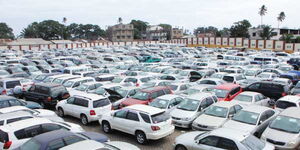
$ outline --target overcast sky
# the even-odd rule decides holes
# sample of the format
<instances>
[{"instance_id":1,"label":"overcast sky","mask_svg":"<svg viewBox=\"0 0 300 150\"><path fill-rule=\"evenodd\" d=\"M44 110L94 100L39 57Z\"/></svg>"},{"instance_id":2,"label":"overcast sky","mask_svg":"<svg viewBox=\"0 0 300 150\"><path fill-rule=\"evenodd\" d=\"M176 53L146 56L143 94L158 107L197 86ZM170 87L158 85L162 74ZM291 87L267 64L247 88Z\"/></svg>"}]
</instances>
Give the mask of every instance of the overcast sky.
<instances>
[{"instance_id":1,"label":"overcast sky","mask_svg":"<svg viewBox=\"0 0 300 150\"><path fill-rule=\"evenodd\" d=\"M219 28L230 27L232 23L243 19L248 19L254 27L260 24L260 16L257 14L259 9L264 3L269 11L264 18L264 24L268 24L277 27L277 22L276 18L281 11L284 11L286 15L286 20L280 25L283 27L296 28L300 28L299 13L300 0L0 0L0 22L5 22L14 29L14 33L18 34L29 24L35 21L39 22L48 19L56 20L61 22L64 16L68 19L67 24L74 23L72 22L85 24L89 23L98 25L102 28L104 28L108 25L116 24L119 16L123 18L123 23L128 23L133 19L137 19L149 22L151 24L168 23L174 26L184 27L185 28L191 30L199 26L215 26Z\"/></svg>"}]
</instances>

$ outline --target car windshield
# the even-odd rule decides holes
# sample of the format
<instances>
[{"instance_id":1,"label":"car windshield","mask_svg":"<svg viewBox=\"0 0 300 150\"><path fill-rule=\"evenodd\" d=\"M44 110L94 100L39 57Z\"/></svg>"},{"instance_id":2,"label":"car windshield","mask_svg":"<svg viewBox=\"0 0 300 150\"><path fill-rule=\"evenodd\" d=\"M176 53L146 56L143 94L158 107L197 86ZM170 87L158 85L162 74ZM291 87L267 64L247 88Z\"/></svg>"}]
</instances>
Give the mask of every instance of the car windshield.
<instances>
[{"instance_id":1,"label":"car windshield","mask_svg":"<svg viewBox=\"0 0 300 150\"><path fill-rule=\"evenodd\" d=\"M234 81L234 77L230 76L225 76L224 75L223 80L229 82L233 82Z\"/></svg>"},{"instance_id":2,"label":"car windshield","mask_svg":"<svg viewBox=\"0 0 300 150\"><path fill-rule=\"evenodd\" d=\"M291 107L296 107L296 104L294 103L283 100L278 100L276 103L276 107L281 109L285 109Z\"/></svg>"},{"instance_id":3,"label":"car windshield","mask_svg":"<svg viewBox=\"0 0 300 150\"><path fill-rule=\"evenodd\" d=\"M178 85L167 85L174 91L176 91L178 87Z\"/></svg>"},{"instance_id":4,"label":"car windshield","mask_svg":"<svg viewBox=\"0 0 300 150\"><path fill-rule=\"evenodd\" d=\"M49 77L45 79L44 82L51 82L54 78L53 77Z\"/></svg>"},{"instance_id":5,"label":"car windshield","mask_svg":"<svg viewBox=\"0 0 300 150\"><path fill-rule=\"evenodd\" d=\"M0 71L0 75L9 75L9 73L5 71Z\"/></svg>"},{"instance_id":6,"label":"car windshield","mask_svg":"<svg viewBox=\"0 0 300 150\"><path fill-rule=\"evenodd\" d=\"M290 67L279 67L279 70L286 71L291 71L293 69Z\"/></svg>"},{"instance_id":7,"label":"car windshield","mask_svg":"<svg viewBox=\"0 0 300 150\"><path fill-rule=\"evenodd\" d=\"M101 88L97 88L93 93L100 95L104 95L106 92L106 90L104 88L100 87Z\"/></svg>"},{"instance_id":8,"label":"car windshield","mask_svg":"<svg viewBox=\"0 0 300 150\"><path fill-rule=\"evenodd\" d=\"M58 79L54 79L53 82L54 83L61 84L63 81L63 79L62 79L56 78Z\"/></svg>"},{"instance_id":9,"label":"car windshield","mask_svg":"<svg viewBox=\"0 0 300 150\"><path fill-rule=\"evenodd\" d=\"M149 93L143 92L144 91L138 91L134 96L133 94L132 98L145 101L149 99Z\"/></svg>"},{"instance_id":10,"label":"car windshield","mask_svg":"<svg viewBox=\"0 0 300 150\"><path fill-rule=\"evenodd\" d=\"M64 83L63 86L68 87L72 87L72 86L74 82L75 81L68 81Z\"/></svg>"},{"instance_id":11,"label":"car windshield","mask_svg":"<svg viewBox=\"0 0 300 150\"><path fill-rule=\"evenodd\" d=\"M20 150L36 150L40 149L41 146L42 145L33 138L31 138L31 139L22 145L20 146Z\"/></svg>"},{"instance_id":12,"label":"car windshield","mask_svg":"<svg viewBox=\"0 0 300 150\"><path fill-rule=\"evenodd\" d=\"M256 71L250 70L249 70L245 72L245 76L254 76L256 73Z\"/></svg>"},{"instance_id":13,"label":"car windshield","mask_svg":"<svg viewBox=\"0 0 300 150\"><path fill-rule=\"evenodd\" d=\"M252 96L245 95L239 94L238 96L233 99L236 100L243 102L252 102Z\"/></svg>"},{"instance_id":14,"label":"car windshield","mask_svg":"<svg viewBox=\"0 0 300 150\"><path fill-rule=\"evenodd\" d=\"M200 90L196 89L188 89L184 91L183 94L188 95L190 95L200 92Z\"/></svg>"},{"instance_id":15,"label":"car windshield","mask_svg":"<svg viewBox=\"0 0 300 150\"><path fill-rule=\"evenodd\" d=\"M122 78L115 78L110 82L115 83L119 83L124 79Z\"/></svg>"},{"instance_id":16,"label":"car windshield","mask_svg":"<svg viewBox=\"0 0 300 150\"><path fill-rule=\"evenodd\" d=\"M257 124L257 121L259 117L259 114L257 113L246 111L242 110L236 114L232 119L232 120L248 124L255 125Z\"/></svg>"},{"instance_id":17,"label":"car windshield","mask_svg":"<svg viewBox=\"0 0 300 150\"><path fill-rule=\"evenodd\" d=\"M10 81L6 82L6 87L7 89L14 88L16 86L22 85L20 83L20 81L16 80L18 81Z\"/></svg>"},{"instance_id":18,"label":"car windshield","mask_svg":"<svg viewBox=\"0 0 300 150\"><path fill-rule=\"evenodd\" d=\"M156 98L158 99L156 99L149 104L151 106L163 109L166 109L168 106L169 101L164 99Z\"/></svg>"},{"instance_id":19,"label":"car windshield","mask_svg":"<svg viewBox=\"0 0 300 150\"><path fill-rule=\"evenodd\" d=\"M217 106L210 106L204 113L207 115L214 116L218 117L225 118L227 117L228 109L228 108L221 107Z\"/></svg>"},{"instance_id":20,"label":"car windshield","mask_svg":"<svg viewBox=\"0 0 300 150\"><path fill-rule=\"evenodd\" d=\"M286 132L299 134L300 128L300 119L296 118L294 118L286 116L278 116L274 121L273 120L269 126L272 130L273 129Z\"/></svg>"},{"instance_id":21,"label":"car windshield","mask_svg":"<svg viewBox=\"0 0 300 150\"><path fill-rule=\"evenodd\" d=\"M223 75L221 74L214 74L210 77L212 78L216 78L221 79L223 78Z\"/></svg>"},{"instance_id":22,"label":"car windshield","mask_svg":"<svg viewBox=\"0 0 300 150\"><path fill-rule=\"evenodd\" d=\"M81 84L81 85L75 88L75 90L82 91L86 91L87 90L89 86L84 84Z\"/></svg>"},{"instance_id":23,"label":"car windshield","mask_svg":"<svg viewBox=\"0 0 300 150\"><path fill-rule=\"evenodd\" d=\"M244 139L241 143L246 147L251 150L260 150L264 149L265 145L265 142L257 138L252 135L249 135L248 137Z\"/></svg>"},{"instance_id":24,"label":"car windshield","mask_svg":"<svg viewBox=\"0 0 300 150\"><path fill-rule=\"evenodd\" d=\"M188 76L189 75L189 71L182 71L178 74L181 76Z\"/></svg>"},{"instance_id":25,"label":"car windshield","mask_svg":"<svg viewBox=\"0 0 300 150\"><path fill-rule=\"evenodd\" d=\"M225 98L229 92L230 91L219 89L213 89L212 92L214 92L217 97L220 98Z\"/></svg>"},{"instance_id":26,"label":"car windshield","mask_svg":"<svg viewBox=\"0 0 300 150\"><path fill-rule=\"evenodd\" d=\"M34 72L39 71L39 69L35 67L28 67L28 69L30 72Z\"/></svg>"},{"instance_id":27,"label":"car windshield","mask_svg":"<svg viewBox=\"0 0 300 150\"><path fill-rule=\"evenodd\" d=\"M198 109L200 102L199 100L187 99L187 100L179 104L177 108L178 109L189 111L196 111Z\"/></svg>"},{"instance_id":28,"label":"car windshield","mask_svg":"<svg viewBox=\"0 0 300 150\"><path fill-rule=\"evenodd\" d=\"M68 93L68 92L64 86L57 86L50 89L50 95L55 98L59 96L64 96L61 94L65 94Z\"/></svg>"},{"instance_id":29,"label":"car windshield","mask_svg":"<svg viewBox=\"0 0 300 150\"><path fill-rule=\"evenodd\" d=\"M39 75L37 76L36 76L35 80L40 81L42 81L46 78L48 77L45 75Z\"/></svg>"},{"instance_id":30,"label":"car windshield","mask_svg":"<svg viewBox=\"0 0 300 150\"><path fill-rule=\"evenodd\" d=\"M126 97L128 92L127 90L123 89L116 89L116 92L122 96L122 97Z\"/></svg>"},{"instance_id":31,"label":"car windshield","mask_svg":"<svg viewBox=\"0 0 300 150\"><path fill-rule=\"evenodd\" d=\"M268 74L260 74L256 77L261 78L269 78L271 76Z\"/></svg>"}]
</instances>

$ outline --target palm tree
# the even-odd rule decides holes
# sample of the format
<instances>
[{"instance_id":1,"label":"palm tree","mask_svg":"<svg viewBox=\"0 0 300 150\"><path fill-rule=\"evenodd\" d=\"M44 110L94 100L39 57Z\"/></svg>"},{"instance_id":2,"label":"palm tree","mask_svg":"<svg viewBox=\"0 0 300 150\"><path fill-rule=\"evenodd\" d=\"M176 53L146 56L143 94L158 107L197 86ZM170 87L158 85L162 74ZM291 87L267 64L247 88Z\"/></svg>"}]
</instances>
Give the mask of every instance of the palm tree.
<instances>
[{"instance_id":1,"label":"palm tree","mask_svg":"<svg viewBox=\"0 0 300 150\"><path fill-rule=\"evenodd\" d=\"M120 16L118 19L118 23L121 24L123 20L122 19Z\"/></svg>"},{"instance_id":2,"label":"palm tree","mask_svg":"<svg viewBox=\"0 0 300 150\"><path fill-rule=\"evenodd\" d=\"M264 40L269 40L273 35L274 37L274 32L273 34L274 29L272 28L270 27L272 26L267 25L265 27L264 25L262 32L260 33L260 37Z\"/></svg>"},{"instance_id":3,"label":"palm tree","mask_svg":"<svg viewBox=\"0 0 300 150\"><path fill-rule=\"evenodd\" d=\"M63 21L61 21L65 24L67 22L67 18L65 17L63 17Z\"/></svg>"},{"instance_id":4,"label":"palm tree","mask_svg":"<svg viewBox=\"0 0 300 150\"><path fill-rule=\"evenodd\" d=\"M285 20L286 16L284 12L281 12L277 18L278 22L278 30L279 28L280 22L284 22L282 21Z\"/></svg>"},{"instance_id":5,"label":"palm tree","mask_svg":"<svg viewBox=\"0 0 300 150\"><path fill-rule=\"evenodd\" d=\"M263 17L267 12L267 7L265 5L261 5L263 6L259 9L259 12L258 12L261 17L261 27L263 24Z\"/></svg>"}]
</instances>

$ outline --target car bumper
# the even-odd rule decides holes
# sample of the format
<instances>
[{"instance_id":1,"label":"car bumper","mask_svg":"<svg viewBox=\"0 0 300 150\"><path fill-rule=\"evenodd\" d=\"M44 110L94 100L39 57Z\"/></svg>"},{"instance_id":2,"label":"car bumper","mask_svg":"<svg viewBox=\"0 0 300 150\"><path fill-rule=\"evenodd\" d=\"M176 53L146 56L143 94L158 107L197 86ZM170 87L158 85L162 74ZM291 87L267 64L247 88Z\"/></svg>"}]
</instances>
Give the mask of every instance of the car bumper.
<instances>
[{"instance_id":1,"label":"car bumper","mask_svg":"<svg viewBox=\"0 0 300 150\"><path fill-rule=\"evenodd\" d=\"M147 139L153 140L157 140L165 137L172 134L174 131L175 127L173 125L172 127L166 130L157 132L149 133L147 133Z\"/></svg>"},{"instance_id":2,"label":"car bumper","mask_svg":"<svg viewBox=\"0 0 300 150\"><path fill-rule=\"evenodd\" d=\"M184 128L190 128L193 121L193 120L190 121L176 120L173 119L172 121L174 126Z\"/></svg>"},{"instance_id":3,"label":"car bumper","mask_svg":"<svg viewBox=\"0 0 300 150\"><path fill-rule=\"evenodd\" d=\"M204 126L202 127L197 124L192 124L192 130L206 131L211 131L217 128L214 127L210 127Z\"/></svg>"},{"instance_id":4,"label":"car bumper","mask_svg":"<svg viewBox=\"0 0 300 150\"><path fill-rule=\"evenodd\" d=\"M94 116L88 116L88 122L92 122L97 121L99 120L101 116L96 115Z\"/></svg>"}]
</instances>

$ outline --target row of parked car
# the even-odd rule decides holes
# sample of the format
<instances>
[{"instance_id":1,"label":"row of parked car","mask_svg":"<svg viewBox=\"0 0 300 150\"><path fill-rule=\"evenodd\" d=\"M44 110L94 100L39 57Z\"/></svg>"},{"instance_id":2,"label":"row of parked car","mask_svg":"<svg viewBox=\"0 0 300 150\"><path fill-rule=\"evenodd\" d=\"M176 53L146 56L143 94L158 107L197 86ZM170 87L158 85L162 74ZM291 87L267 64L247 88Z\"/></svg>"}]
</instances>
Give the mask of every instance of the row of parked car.
<instances>
[{"instance_id":1,"label":"row of parked car","mask_svg":"<svg viewBox=\"0 0 300 150\"><path fill-rule=\"evenodd\" d=\"M295 55L283 53L276 53L266 50L241 52L237 50L226 49L190 48L171 45L149 45L136 47L130 46L105 48L52 50L39 52L25 51L21 54L13 51L1 53L0 70L3 74L0 80L0 118L4 118L0 123L0 146L4 149L77 149L81 148L94 149L104 147L108 149L115 147L126 149L139 149L131 144L120 142L110 142L106 136L96 133L85 132L80 125L63 121L63 116L70 116L80 119L81 125L87 125L91 122L98 122L105 133L109 134L113 130L117 130L134 135L138 144L145 144L150 140L157 140L170 135L176 130L183 128L195 130L177 137L174 143L174 149L178 150L201 149L249 149L253 150L262 149L298 149L300 144L300 117L298 112L300 108L300 81L300 72L296 63L300 58ZM85 147L89 142L91 147Z\"/></svg>"}]
</instances>

